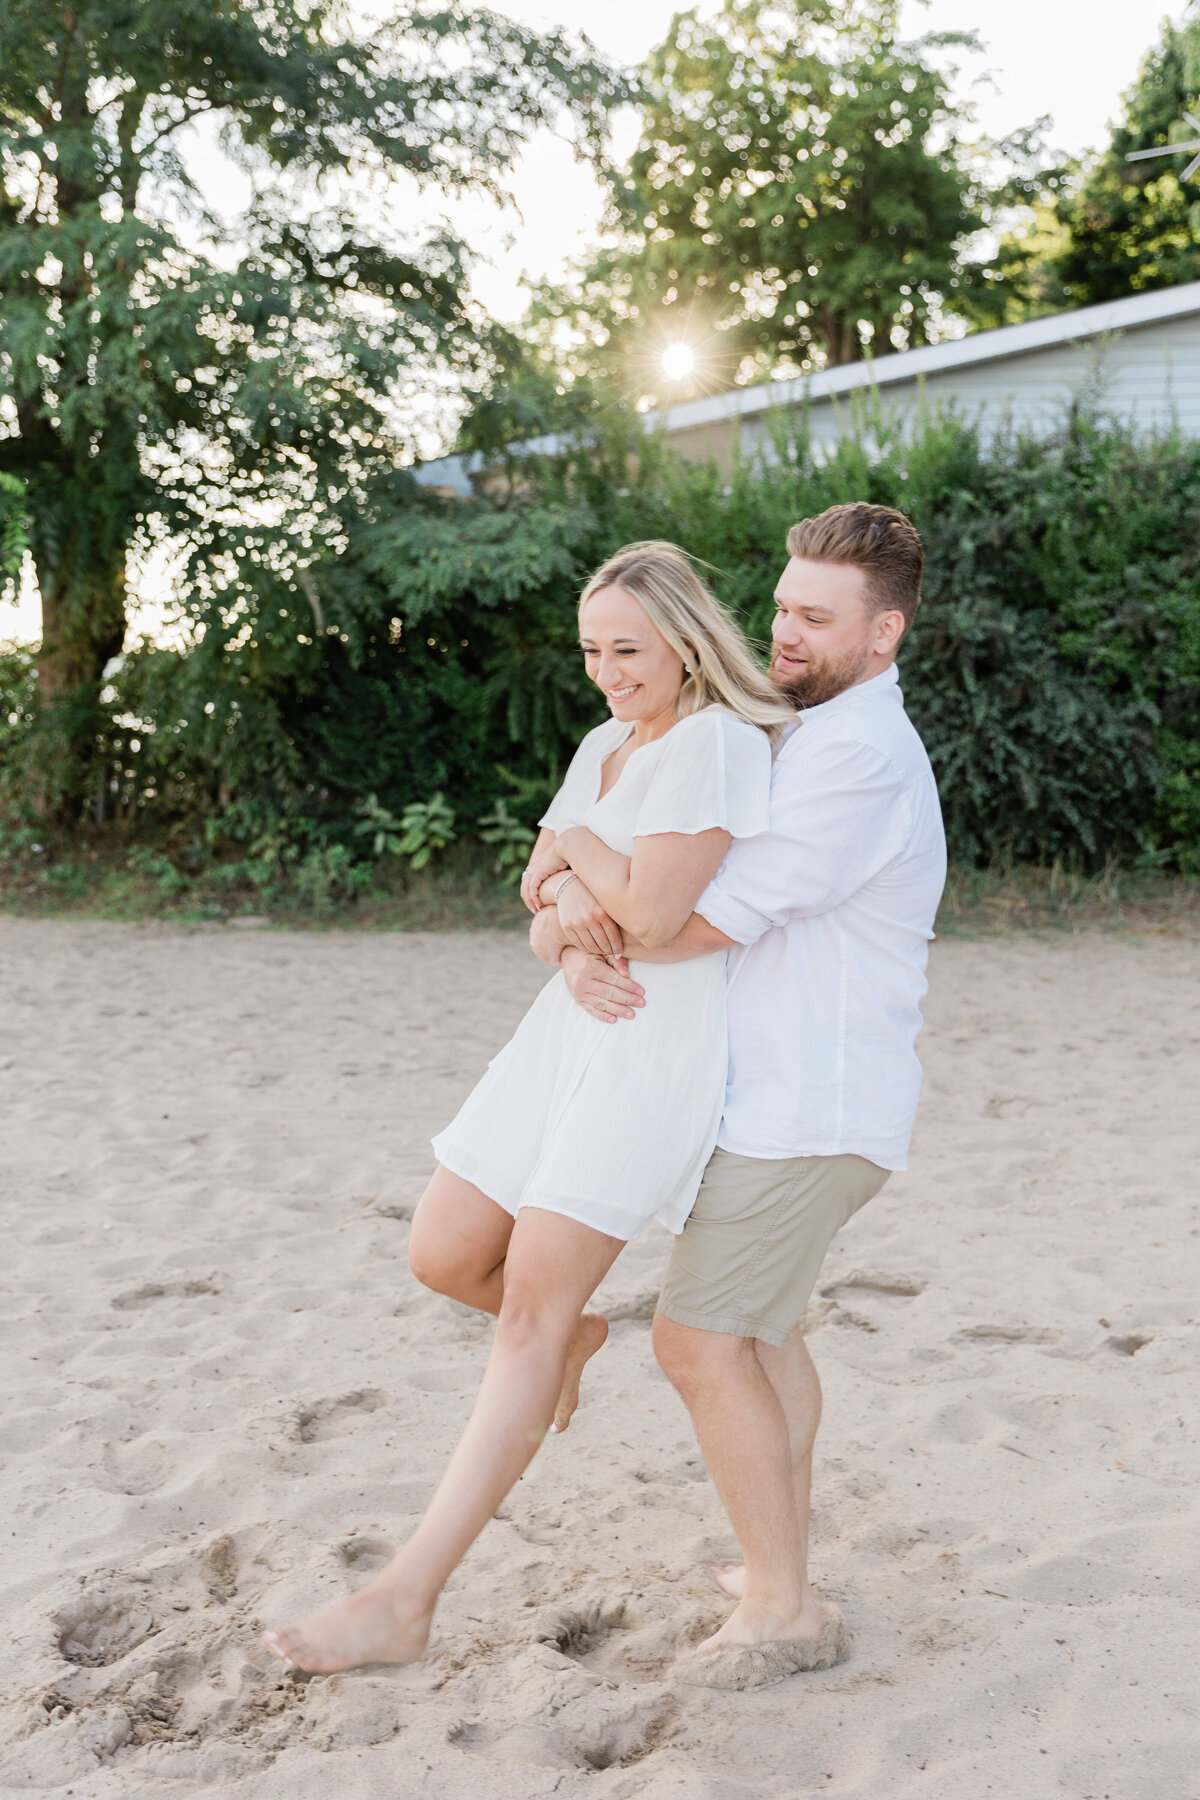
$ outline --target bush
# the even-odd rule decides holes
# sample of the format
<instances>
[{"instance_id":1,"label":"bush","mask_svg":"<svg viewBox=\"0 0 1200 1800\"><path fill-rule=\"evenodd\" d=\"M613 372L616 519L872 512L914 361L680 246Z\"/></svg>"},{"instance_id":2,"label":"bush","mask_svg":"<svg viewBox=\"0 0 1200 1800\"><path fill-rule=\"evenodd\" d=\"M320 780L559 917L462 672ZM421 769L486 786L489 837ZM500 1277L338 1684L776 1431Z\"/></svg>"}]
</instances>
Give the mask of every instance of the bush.
<instances>
[{"instance_id":1,"label":"bush","mask_svg":"<svg viewBox=\"0 0 1200 1800\"><path fill-rule=\"evenodd\" d=\"M716 589L765 641L787 525L832 503L860 497L901 507L920 529L927 548L926 602L900 663L907 702L937 770L953 859L977 865L1003 858L1089 869L1116 861L1200 871L1200 444L1075 417L1054 438L985 440L969 421L932 413L908 443L865 408L832 457L820 462L802 430L779 428L770 461L723 476L712 466L685 466L657 439L638 437L522 467L521 485L510 502L410 503L349 523L343 556L307 575L304 594L286 586L207 605L188 651L143 647L125 657L97 726L105 771L94 819L155 844L177 868L225 857L267 889L297 884L320 902L356 891L352 865L371 860L387 820L406 831L440 795L459 835L511 845L504 866L514 863L580 735L604 714L575 651L575 595L590 569L624 541L671 537L711 565ZM10 824L29 823L34 770L48 766L51 724L33 714L27 657L0 662L0 773Z\"/></svg>"}]
</instances>

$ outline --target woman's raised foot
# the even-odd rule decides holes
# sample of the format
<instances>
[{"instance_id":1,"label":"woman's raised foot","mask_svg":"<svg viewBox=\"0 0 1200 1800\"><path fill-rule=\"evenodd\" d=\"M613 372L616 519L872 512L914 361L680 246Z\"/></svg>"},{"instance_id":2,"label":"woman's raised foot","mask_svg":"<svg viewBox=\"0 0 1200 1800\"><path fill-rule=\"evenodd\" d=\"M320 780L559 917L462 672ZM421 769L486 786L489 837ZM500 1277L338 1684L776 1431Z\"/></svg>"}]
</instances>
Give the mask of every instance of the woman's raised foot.
<instances>
[{"instance_id":1,"label":"woman's raised foot","mask_svg":"<svg viewBox=\"0 0 1200 1800\"><path fill-rule=\"evenodd\" d=\"M607 1319L599 1313L584 1313L581 1317L568 1353L560 1395L557 1403L551 1433L560 1434L566 1430L578 1405L581 1376L586 1363L603 1345L607 1337L609 1328Z\"/></svg>"},{"instance_id":2,"label":"woman's raised foot","mask_svg":"<svg viewBox=\"0 0 1200 1800\"><path fill-rule=\"evenodd\" d=\"M410 1595L379 1580L368 1587L290 1625L263 1632L263 1640L270 1652L288 1667L315 1673L330 1673L378 1662L400 1663L417 1660L426 1649L433 1617L433 1606L415 1603Z\"/></svg>"}]
</instances>

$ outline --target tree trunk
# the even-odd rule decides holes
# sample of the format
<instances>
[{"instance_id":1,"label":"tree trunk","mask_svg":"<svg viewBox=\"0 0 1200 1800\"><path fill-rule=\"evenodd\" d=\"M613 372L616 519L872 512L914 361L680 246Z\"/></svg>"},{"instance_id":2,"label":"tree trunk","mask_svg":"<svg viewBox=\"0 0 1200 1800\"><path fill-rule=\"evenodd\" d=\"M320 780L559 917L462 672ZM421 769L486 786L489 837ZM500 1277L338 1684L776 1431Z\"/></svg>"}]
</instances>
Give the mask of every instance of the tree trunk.
<instances>
[{"instance_id":1,"label":"tree trunk","mask_svg":"<svg viewBox=\"0 0 1200 1800\"><path fill-rule=\"evenodd\" d=\"M81 569L68 557L39 555L35 545L34 556L42 602L42 642L36 658L39 706L45 735L39 760L38 791L30 796L41 816L66 822L78 819L95 800L96 785L105 773L98 765L99 739L103 721L100 700L105 665L123 648L126 626L126 578L123 554L118 562Z\"/></svg>"},{"instance_id":2,"label":"tree trunk","mask_svg":"<svg viewBox=\"0 0 1200 1800\"><path fill-rule=\"evenodd\" d=\"M44 706L58 704L85 689L99 690L105 665L122 650L126 631L126 577L124 565L107 571L99 569L57 580L53 574L43 574L43 566L36 559L42 603L42 640L37 659L39 702Z\"/></svg>"}]
</instances>

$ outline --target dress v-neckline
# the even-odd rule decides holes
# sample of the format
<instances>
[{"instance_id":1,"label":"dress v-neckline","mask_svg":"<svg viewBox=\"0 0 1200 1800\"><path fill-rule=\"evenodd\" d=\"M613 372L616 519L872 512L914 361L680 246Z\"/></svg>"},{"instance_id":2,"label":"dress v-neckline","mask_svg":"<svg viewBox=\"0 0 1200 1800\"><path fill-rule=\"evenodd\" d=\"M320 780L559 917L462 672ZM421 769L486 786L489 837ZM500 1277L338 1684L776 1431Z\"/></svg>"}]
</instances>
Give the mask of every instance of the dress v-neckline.
<instances>
[{"instance_id":1,"label":"dress v-neckline","mask_svg":"<svg viewBox=\"0 0 1200 1800\"><path fill-rule=\"evenodd\" d=\"M612 785L605 791L603 786L605 767L608 761L624 747L635 728L631 721L626 727L623 737L615 744L600 761L597 767L596 789L592 804L597 805L603 800L608 798L617 788L638 749L649 746L635 746L634 750L630 753Z\"/></svg>"}]
</instances>

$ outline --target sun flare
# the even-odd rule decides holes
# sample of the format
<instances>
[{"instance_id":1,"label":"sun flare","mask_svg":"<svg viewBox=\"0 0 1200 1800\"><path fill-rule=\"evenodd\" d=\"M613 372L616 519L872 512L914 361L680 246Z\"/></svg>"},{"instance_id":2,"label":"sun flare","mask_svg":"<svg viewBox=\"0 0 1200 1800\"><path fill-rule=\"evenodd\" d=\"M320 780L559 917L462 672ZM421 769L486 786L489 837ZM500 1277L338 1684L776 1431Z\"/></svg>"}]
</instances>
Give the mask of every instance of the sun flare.
<instances>
[{"instance_id":1,"label":"sun flare","mask_svg":"<svg viewBox=\"0 0 1200 1800\"><path fill-rule=\"evenodd\" d=\"M692 373L695 367L695 356L690 347L682 343L675 343L668 347L662 357L662 369L670 380L675 381L682 380Z\"/></svg>"}]
</instances>

